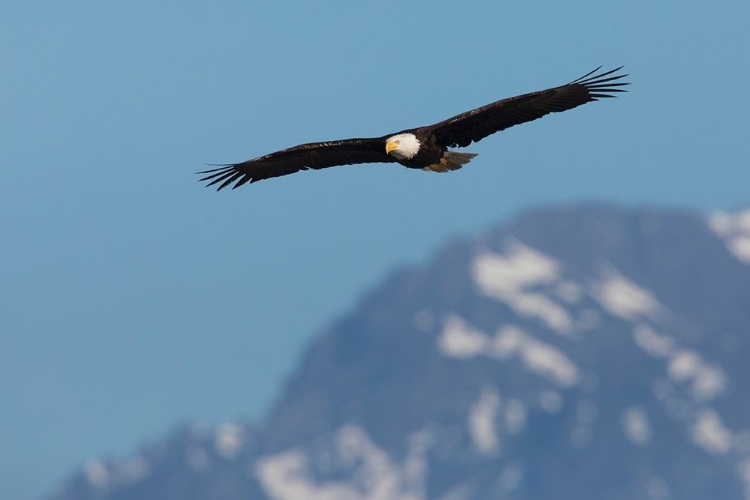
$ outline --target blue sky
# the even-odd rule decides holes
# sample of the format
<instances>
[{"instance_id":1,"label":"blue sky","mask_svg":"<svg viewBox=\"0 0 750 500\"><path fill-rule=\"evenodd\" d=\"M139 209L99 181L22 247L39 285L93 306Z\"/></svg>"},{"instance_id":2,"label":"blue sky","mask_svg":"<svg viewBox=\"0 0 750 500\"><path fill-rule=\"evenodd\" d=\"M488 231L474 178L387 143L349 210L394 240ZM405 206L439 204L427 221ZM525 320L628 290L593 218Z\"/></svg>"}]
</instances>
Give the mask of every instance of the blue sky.
<instances>
[{"instance_id":1,"label":"blue sky","mask_svg":"<svg viewBox=\"0 0 750 500\"><path fill-rule=\"evenodd\" d=\"M750 99L747 94L750 3L744 0L632 2L393 2L156 2L35 2L6 0L0 8L0 230L0 498L34 499L91 457L125 455L182 423L261 419L308 341L394 267L421 262L445 240L499 223L533 205L593 200L711 210L736 208L750 203ZM207 163L239 161L303 142L383 134L436 121L500 98L565 83L600 65L627 65L634 86L621 99L592 104L495 135L467 149L480 155L461 171L442 175L408 170L396 165L352 166L299 174L219 193L202 188L193 173Z\"/></svg>"}]
</instances>

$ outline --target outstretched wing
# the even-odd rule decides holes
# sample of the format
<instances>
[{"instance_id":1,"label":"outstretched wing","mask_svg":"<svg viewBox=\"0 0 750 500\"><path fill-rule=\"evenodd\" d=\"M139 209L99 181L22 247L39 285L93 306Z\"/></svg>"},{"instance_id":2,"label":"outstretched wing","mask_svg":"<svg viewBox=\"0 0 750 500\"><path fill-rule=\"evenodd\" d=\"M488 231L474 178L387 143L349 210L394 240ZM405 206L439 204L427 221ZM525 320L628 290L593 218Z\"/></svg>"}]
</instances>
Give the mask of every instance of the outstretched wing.
<instances>
[{"instance_id":1,"label":"outstretched wing","mask_svg":"<svg viewBox=\"0 0 750 500\"><path fill-rule=\"evenodd\" d=\"M561 112L598 99L615 97L615 93L626 91L622 87L629 84L619 81L628 74L616 74L622 67L597 74L601 67L566 85L501 100L461 114L427 127L433 131L441 147L463 147L504 129L540 118L552 112Z\"/></svg>"},{"instance_id":2,"label":"outstretched wing","mask_svg":"<svg viewBox=\"0 0 750 500\"><path fill-rule=\"evenodd\" d=\"M285 175L308 169L321 169L341 165L368 163L393 162L397 160L385 153L385 138L366 138L304 144L236 164L227 164L215 169L198 172L198 174L207 174L200 181L209 181L206 187L218 184L218 191L235 182L233 189L247 183Z\"/></svg>"}]
</instances>

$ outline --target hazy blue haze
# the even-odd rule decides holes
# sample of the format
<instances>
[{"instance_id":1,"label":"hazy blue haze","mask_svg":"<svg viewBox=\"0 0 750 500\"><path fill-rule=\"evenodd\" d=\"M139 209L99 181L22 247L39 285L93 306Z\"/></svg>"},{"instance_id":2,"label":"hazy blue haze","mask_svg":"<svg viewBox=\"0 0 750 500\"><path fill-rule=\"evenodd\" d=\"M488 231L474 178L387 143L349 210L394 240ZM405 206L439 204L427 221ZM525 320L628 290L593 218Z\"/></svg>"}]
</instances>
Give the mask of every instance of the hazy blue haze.
<instances>
[{"instance_id":1,"label":"hazy blue haze","mask_svg":"<svg viewBox=\"0 0 750 500\"><path fill-rule=\"evenodd\" d=\"M422 258L444 239L491 225L532 204L591 199L727 210L750 202L748 62L750 3L744 0L721 2L478 2L470 7L453 2L250 2L165 2L149 5L121 2L37 2L5 0L0 7L0 358L0 497L30 500L90 457L127 452L180 422L260 418L314 330L349 307L361 291L395 266ZM459 173L437 175L390 165L353 166L299 174L219 193L204 189L192 174L205 163L238 161L302 142L385 133L432 122L503 97L565 83L600 65L626 64L634 86L622 99L598 103L504 132L467 149L481 155Z\"/></svg>"}]
</instances>

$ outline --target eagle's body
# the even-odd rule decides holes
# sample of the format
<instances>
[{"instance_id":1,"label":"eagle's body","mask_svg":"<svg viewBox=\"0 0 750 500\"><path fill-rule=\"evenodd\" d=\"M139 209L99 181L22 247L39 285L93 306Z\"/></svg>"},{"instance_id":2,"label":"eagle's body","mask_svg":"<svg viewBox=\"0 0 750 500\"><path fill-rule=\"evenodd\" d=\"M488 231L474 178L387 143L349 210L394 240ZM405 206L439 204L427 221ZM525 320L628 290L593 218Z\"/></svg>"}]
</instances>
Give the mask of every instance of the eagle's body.
<instances>
[{"instance_id":1,"label":"eagle's body","mask_svg":"<svg viewBox=\"0 0 750 500\"><path fill-rule=\"evenodd\" d=\"M464 164L469 162L476 154L451 151L440 145L430 126L416 129L404 131L389 137L383 137L383 144L387 153L395 157L396 161L409 168L414 168L439 172L444 172L458 169Z\"/></svg>"},{"instance_id":2,"label":"eagle's body","mask_svg":"<svg viewBox=\"0 0 750 500\"><path fill-rule=\"evenodd\" d=\"M200 180L209 181L208 186L218 184L219 190L233 183L235 188L247 182L253 182L309 169L318 169L347 164L397 162L409 168L444 172L460 168L477 155L470 153L453 151L449 148L463 147L509 127L534 120L552 112L561 112L598 99L612 97L627 84L618 80L626 76L614 74L622 67L595 75L599 68L566 85L501 100L428 126L410 129L376 138L361 138L304 144L240 163L227 165L199 173L207 175Z\"/></svg>"}]
</instances>

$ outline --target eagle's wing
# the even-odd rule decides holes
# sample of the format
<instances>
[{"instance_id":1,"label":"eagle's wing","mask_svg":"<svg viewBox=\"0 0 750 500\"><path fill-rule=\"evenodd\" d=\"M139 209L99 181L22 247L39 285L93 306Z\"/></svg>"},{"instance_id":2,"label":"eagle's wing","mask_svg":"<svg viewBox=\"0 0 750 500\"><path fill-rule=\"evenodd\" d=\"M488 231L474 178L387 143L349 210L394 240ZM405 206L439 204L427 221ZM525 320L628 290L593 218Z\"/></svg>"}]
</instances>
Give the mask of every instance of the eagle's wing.
<instances>
[{"instance_id":1,"label":"eagle's wing","mask_svg":"<svg viewBox=\"0 0 750 500\"><path fill-rule=\"evenodd\" d=\"M440 145L444 147L463 147L504 129L540 118L552 112L559 112L569 110L585 103L604 98L615 97L614 93L626 91L620 88L628 83L618 81L627 74L616 74L622 67L597 74L601 67L566 85L500 100L482 107L458 115L428 127L435 135Z\"/></svg>"},{"instance_id":2,"label":"eagle's wing","mask_svg":"<svg viewBox=\"0 0 750 500\"><path fill-rule=\"evenodd\" d=\"M207 186L218 185L218 191L235 182L233 189L247 183L289 174L308 169L321 169L333 166L364 163L395 162L395 158L385 153L385 138L360 138L335 141L303 144L240 163L224 165L218 168L199 172L197 174L207 174L200 181L209 181Z\"/></svg>"}]
</instances>

